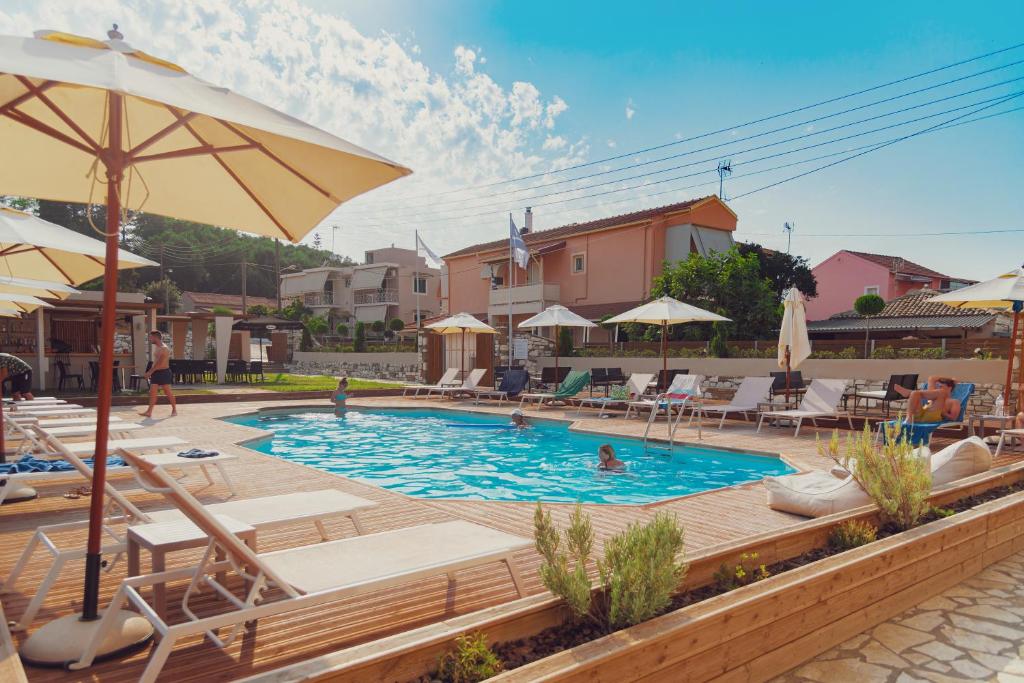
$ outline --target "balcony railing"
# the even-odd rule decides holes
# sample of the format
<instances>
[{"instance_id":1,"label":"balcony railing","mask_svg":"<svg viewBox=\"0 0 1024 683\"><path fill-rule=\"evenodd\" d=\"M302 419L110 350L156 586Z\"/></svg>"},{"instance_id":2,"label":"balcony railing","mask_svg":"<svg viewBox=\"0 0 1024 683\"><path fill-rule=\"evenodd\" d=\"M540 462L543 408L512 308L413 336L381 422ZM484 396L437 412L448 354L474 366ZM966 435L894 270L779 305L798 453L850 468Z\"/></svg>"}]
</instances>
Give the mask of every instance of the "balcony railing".
<instances>
[{"instance_id":1,"label":"balcony railing","mask_svg":"<svg viewBox=\"0 0 1024 683\"><path fill-rule=\"evenodd\" d=\"M399 301L398 290L377 290L357 292L354 295L354 305L382 304L397 304Z\"/></svg>"},{"instance_id":2,"label":"balcony railing","mask_svg":"<svg viewBox=\"0 0 1024 683\"><path fill-rule=\"evenodd\" d=\"M514 313L538 312L551 304L559 303L560 295L560 286L556 284L541 284L536 284L496 289L489 291L489 308L496 309L491 312L498 314L506 312L511 296L511 301Z\"/></svg>"},{"instance_id":3,"label":"balcony railing","mask_svg":"<svg viewBox=\"0 0 1024 683\"><path fill-rule=\"evenodd\" d=\"M325 293L319 293L303 294L303 301L304 305L312 307L317 306L330 306L334 305L333 293L323 292Z\"/></svg>"}]
</instances>

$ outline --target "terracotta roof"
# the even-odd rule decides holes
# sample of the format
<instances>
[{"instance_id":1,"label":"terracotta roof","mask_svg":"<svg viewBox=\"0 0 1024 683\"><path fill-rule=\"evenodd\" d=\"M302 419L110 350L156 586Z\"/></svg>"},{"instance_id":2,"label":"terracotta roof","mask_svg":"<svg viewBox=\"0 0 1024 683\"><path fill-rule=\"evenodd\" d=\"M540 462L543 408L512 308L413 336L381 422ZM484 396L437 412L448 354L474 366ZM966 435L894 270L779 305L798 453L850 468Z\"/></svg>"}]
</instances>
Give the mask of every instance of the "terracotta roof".
<instances>
[{"instance_id":1,"label":"terracotta roof","mask_svg":"<svg viewBox=\"0 0 1024 683\"><path fill-rule=\"evenodd\" d=\"M941 303L933 303L929 300L941 293L935 290L925 288L910 292L887 302L881 313L873 317L873 321L882 318L913 317L945 317L949 318L958 317L965 318L981 316L992 317L992 313L984 309L952 307ZM843 319L858 319L862 317L852 309L831 316L830 320Z\"/></svg>"},{"instance_id":2,"label":"terracotta roof","mask_svg":"<svg viewBox=\"0 0 1024 683\"><path fill-rule=\"evenodd\" d=\"M582 223L574 223L546 230L533 232L523 235L524 242L527 246L538 243L617 226L645 220L663 214L685 210L716 195L711 195L682 202L594 220ZM454 257L489 251L507 246L508 237L502 239L476 244L445 255L443 258Z\"/></svg>"},{"instance_id":3,"label":"terracotta roof","mask_svg":"<svg viewBox=\"0 0 1024 683\"><path fill-rule=\"evenodd\" d=\"M934 278L950 279L950 276L938 272L901 257L884 255L848 250L843 250L851 254L872 262L883 266L892 272Z\"/></svg>"},{"instance_id":4,"label":"terracotta roof","mask_svg":"<svg viewBox=\"0 0 1024 683\"><path fill-rule=\"evenodd\" d=\"M240 310L242 297L239 295L201 292L182 292L182 296L188 296L196 306L204 308L218 306L225 306L236 310ZM276 299L256 296L247 296L247 305L250 306L261 304L276 310L277 304Z\"/></svg>"},{"instance_id":5,"label":"terracotta roof","mask_svg":"<svg viewBox=\"0 0 1024 683\"><path fill-rule=\"evenodd\" d=\"M862 331L868 329L872 331L910 331L922 329L974 329L984 326L996 316L992 312L980 315L960 316L904 316L867 320L860 318L831 318L827 320L808 322L808 331L820 333Z\"/></svg>"}]
</instances>

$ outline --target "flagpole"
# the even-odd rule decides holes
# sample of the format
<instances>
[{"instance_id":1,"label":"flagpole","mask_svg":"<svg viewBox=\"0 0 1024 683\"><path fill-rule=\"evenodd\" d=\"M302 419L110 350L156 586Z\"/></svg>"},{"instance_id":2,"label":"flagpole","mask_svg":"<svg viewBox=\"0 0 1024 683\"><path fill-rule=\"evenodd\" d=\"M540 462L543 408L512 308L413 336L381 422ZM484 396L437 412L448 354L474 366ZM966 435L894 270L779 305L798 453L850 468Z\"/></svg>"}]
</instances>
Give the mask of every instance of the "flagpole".
<instances>
[{"instance_id":1,"label":"flagpole","mask_svg":"<svg viewBox=\"0 0 1024 683\"><path fill-rule=\"evenodd\" d=\"M512 301L512 290L514 276L513 265L513 253L514 245L510 238L509 245L509 276L507 286L508 310L508 325L509 329L508 333L509 339L508 365L510 369L514 362L513 344ZM510 231L514 225L511 213L509 214L510 222Z\"/></svg>"},{"instance_id":2,"label":"flagpole","mask_svg":"<svg viewBox=\"0 0 1024 683\"><path fill-rule=\"evenodd\" d=\"M416 329L417 333L416 337L417 351L419 347L419 336L421 331L420 326L420 294L418 288L418 270L415 270L413 277L413 286L416 297ZM419 248L419 243L418 230L414 230L417 255L416 264L418 268Z\"/></svg>"}]
</instances>

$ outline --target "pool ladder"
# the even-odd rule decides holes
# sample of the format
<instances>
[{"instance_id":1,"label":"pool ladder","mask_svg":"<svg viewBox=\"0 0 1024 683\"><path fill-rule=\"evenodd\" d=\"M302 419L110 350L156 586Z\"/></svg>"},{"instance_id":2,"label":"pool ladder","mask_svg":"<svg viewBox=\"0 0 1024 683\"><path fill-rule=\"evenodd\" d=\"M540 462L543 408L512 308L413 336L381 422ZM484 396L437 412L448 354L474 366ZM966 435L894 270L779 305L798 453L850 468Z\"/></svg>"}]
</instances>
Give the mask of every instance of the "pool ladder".
<instances>
[{"instance_id":1,"label":"pool ladder","mask_svg":"<svg viewBox=\"0 0 1024 683\"><path fill-rule=\"evenodd\" d=\"M652 450L670 453L674 452L674 440L676 432L681 422L687 406L691 404L691 400L673 401L667 398L667 394L658 394L655 398L643 436L643 440L645 453ZM664 445L659 441L651 443L651 430L662 408L665 412L668 441L668 445ZM688 426L697 418L698 439L702 439L702 412L700 408L700 400L692 404L688 422ZM673 420L672 407L679 407Z\"/></svg>"}]
</instances>

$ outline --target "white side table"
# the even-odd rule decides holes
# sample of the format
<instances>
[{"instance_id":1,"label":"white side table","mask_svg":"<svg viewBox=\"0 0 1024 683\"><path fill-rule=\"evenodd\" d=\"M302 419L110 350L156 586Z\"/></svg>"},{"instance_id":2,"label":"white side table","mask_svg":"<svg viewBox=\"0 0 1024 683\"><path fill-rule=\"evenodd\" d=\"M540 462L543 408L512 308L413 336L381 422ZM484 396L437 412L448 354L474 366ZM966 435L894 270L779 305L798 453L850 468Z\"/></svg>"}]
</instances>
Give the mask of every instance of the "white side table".
<instances>
[{"instance_id":1,"label":"white side table","mask_svg":"<svg viewBox=\"0 0 1024 683\"><path fill-rule=\"evenodd\" d=\"M969 420L970 432L972 436L977 435L984 440L986 422L998 422L998 429L1006 429L1013 426L1015 415L972 415ZM974 428L977 424L977 429Z\"/></svg>"}]
</instances>

